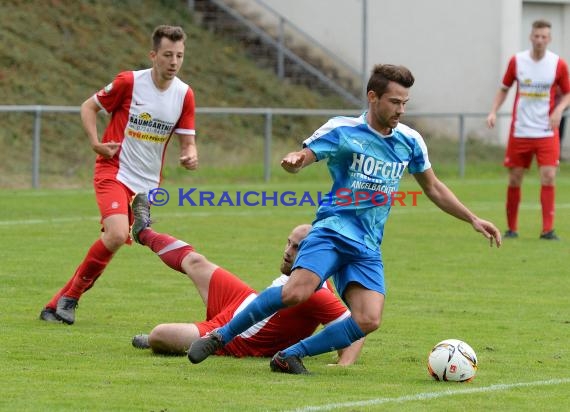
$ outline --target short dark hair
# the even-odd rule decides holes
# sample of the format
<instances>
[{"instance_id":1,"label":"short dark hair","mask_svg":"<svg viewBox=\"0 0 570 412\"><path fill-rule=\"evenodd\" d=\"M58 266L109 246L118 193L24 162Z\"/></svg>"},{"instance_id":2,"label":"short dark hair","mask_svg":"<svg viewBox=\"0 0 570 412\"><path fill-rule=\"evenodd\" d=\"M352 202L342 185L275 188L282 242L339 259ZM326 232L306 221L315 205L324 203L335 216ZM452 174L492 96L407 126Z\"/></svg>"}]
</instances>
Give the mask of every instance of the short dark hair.
<instances>
[{"instance_id":1,"label":"short dark hair","mask_svg":"<svg viewBox=\"0 0 570 412\"><path fill-rule=\"evenodd\" d=\"M173 42L181 41L185 42L186 38L186 34L182 28L178 26L160 25L153 30L152 36L152 42L153 50L157 50L159 49L162 38L167 38Z\"/></svg>"},{"instance_id":2,"label":"short dark hair","mask_svg":"<svg viewBox=\"0 0 570 412\"><path fill-rule=\"evenodd\" d=\"M534 21L532 24L532 28L535 29L547 28L551 28L551 24L549 21L542 19L541 19Z\"/></svg>"},{"instance_id":3,"label":"short dark hair","mask_svg":"<svg viewBox=\"0 0 570 412\"><path fill-rule=\"evenodd\" d=\"M385 92L389 82L392 81L397 83L409 89L414 83L415 79L410 70L403 66L400 66L388 64L379 64L374 66L367 85L367 91L374 91L379 98Z\"/></svg>"}]
</instances>

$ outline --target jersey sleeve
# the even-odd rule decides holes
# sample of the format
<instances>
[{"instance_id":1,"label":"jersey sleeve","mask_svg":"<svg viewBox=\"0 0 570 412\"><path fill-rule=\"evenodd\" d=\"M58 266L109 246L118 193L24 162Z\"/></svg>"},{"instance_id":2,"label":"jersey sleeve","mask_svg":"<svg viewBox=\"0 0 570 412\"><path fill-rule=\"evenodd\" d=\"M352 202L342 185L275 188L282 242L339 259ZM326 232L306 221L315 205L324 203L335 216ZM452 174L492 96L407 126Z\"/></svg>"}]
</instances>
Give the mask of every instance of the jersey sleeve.
<instances>
[{"instance_id":1,"label":"jersey sleeve","mask_svg":"<svg viewBox=\"0 0 570 412\"><path fill-rule=\"evenodd\" d=\"M102 89L97 92L93 97L100 108L104 110L108 113L111 113L117 109L124 102L125 96L131 96L134 82L134 76L132 71L122 72L117 75L114 80Z\"/></svg>"},{"instance_id":2,"label":"jersey sleeve","mask_svg":"<svg viewBox=\"0 0 570 412\"><path fill-rule=\"evenodd\" d=\"M506 71L503 77L503 81L502 82L504 87L509 88L511 87L516 79L516 57L512 56L510 60Z\"/></svg>"},{"instance_id":3,"label":"jersey sleeve","mask_svg":"<svg viewBox=\"0 0 570 412\"><path fill-rule=\"evenodd\" d=\"M195 100L193 91L189 86L184 99L182 111L179 121L175 127L174 133L178 134L187 135L195 135Z\"/></svg>"},{"instance_id":4,"label":"jersey sleeve","mask_svg":"<svg viewBox=\"0 0 570 412\"><path fill-rule=\"evenodd\" d=\"M431 168L431 163L428 156L428 151L424 139L416 140L416 144L413 149L412 157L408 166L408 170L410 174L421 173Z\"/></svg>"},{"instance_id":5,"label":"jersey sleeve","mask_svg":"<svg viewBox=\"0 0 570 412\"><path fill-rule=\"evenodd\" d=\"M333 156L338 149L339 143L339 136L336 130L334 119L331 119L317 130L308 138L303 143L303 147L312 150L315 155L317 161Z\"/></svg>"},{"instance_id":6,"label":"jersey sleeve","mask_svg":"<svg viewBox=\"0 0 570 412\"><path fill-rule=\"evenodd\" d=\"M561 92L564 94L570 93L570 80L568 66L566 61L560 58L557 66L557 82Z\"/></svg>"}]
</instances>

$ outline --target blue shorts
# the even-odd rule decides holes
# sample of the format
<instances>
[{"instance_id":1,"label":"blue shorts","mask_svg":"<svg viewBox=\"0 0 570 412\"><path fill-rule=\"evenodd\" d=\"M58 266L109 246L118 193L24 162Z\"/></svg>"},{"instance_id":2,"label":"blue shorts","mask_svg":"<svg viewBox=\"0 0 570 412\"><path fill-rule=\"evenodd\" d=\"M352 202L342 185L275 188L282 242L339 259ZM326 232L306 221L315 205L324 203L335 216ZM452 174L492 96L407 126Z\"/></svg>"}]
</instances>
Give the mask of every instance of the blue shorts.
<instances>
[{"instance_id":1,"label":"blue shorts","mask_svg":"<svg viewBox=\"0 0 570 412\"><path fill-rule=\"evenodd\" d=\"M293 265L293 269L300 267L311 271L318 275L323 283L327 278L332 277L338 293L342 298L346 288L350 282L358 283L367 289L375 291L385 295L384 271L380 252L368 249L365 245L343 236L330 229L317 227L312 229L307 236L301 243L297 257Z\"/></svg>"}]
</instances>

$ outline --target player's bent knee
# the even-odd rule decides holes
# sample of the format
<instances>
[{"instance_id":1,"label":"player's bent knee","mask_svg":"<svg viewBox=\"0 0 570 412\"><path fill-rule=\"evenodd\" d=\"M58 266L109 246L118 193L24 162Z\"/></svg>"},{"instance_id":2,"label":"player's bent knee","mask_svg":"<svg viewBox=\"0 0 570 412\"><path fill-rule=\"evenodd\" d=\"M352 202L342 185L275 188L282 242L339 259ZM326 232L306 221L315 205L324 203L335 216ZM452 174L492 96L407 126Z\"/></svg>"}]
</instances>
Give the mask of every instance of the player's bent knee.
<instances>
[{"instance_id":1,"label":"player's bent knee","mask_svg":"<svg viewBox=\"0 0 570 412\"><path fill-rule=\"evenodd\" d=\"M361 327L362 332L367 335L379 329L380 324L375 324L369 323L371 324L365 324L362 326Z\"/></svg>"},{"instance_id":2,"label":"player's bent knee","mask_svg":"<svg viewBox=\"0 0 570 412\"><path fill-rule=\"evenodd\" d=\"M371 317L360 318L358 319L353 317L354 319L362 331L363 333L368 334L373 332L379 328L381 324L381 318L379 317L375 317L369 318Z\"/></svg>"},{"instance_id":3,"label":"player's bent knee","mask_svg":"<svg viewBox=\"0 0 570 412\"><path fill-rule=\"evenodd\" d=\"M206 258L206 257L196 252L191 252L193 253L189 253L184 257L183 266L186 270L186 268L190 271L194 270L198 267L205 264L209 263L209 262Z\"/></svg>"},{"instance_id":4,"label":"player's bent knee","mask_svg":"<svg viewBox=\"0 0 570 412\"><path fill-rule=\"evenodd\" d=\"M126 243L129 238L129 231L111 231L103 233L104 242L106 246L113 249L117 249L121 246Z\"/></svg>"},{"instance_id":5,"label":"player's bent knee","mask_svg":"<svg viewBox=\"0 0 570 412\"><path fill-rule=\"evenodd\" d=\"M285 288L284 286L282 293L282 300L284 304L288 306L293 306L305 302L311 296L314 291L309 288L303 288L299 287L293 288Z\"/></svg>"}]
</instances>

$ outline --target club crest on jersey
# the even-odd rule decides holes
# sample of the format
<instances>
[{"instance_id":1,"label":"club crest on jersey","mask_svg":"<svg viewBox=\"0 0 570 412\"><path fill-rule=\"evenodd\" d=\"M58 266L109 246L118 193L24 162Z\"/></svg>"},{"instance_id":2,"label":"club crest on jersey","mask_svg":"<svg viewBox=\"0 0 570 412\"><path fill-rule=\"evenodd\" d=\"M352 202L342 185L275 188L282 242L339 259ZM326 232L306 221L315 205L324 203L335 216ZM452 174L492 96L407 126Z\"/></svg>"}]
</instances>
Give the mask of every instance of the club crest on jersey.
<instances>
[{"instance_id":1,"label":"club crest on jersey","mask_svg":"<svg viewBox=\"0 0 570 412\"><path fill-rule=\"evenodd\" d=\"M144 112L140 114L139 113L138 118L139 118L144 121L148 121L152 120L152 116L148 113L146 112Z\"/></svg>"}]
</instances>

